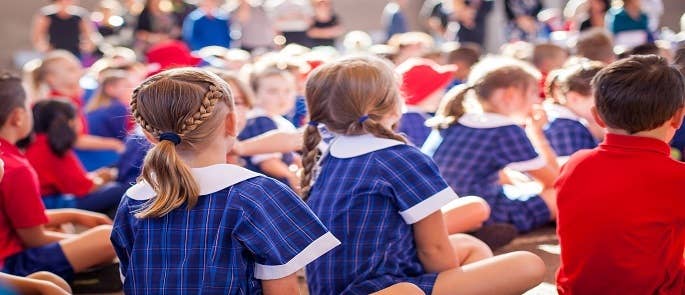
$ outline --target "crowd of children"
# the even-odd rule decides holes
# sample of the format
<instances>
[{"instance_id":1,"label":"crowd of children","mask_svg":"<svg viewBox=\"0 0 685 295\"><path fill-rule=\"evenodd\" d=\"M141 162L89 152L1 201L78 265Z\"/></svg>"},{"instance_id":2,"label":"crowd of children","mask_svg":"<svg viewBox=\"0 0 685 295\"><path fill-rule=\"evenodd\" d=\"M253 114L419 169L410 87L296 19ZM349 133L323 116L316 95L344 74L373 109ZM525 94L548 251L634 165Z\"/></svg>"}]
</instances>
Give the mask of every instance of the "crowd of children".
<instances>
[{"instance_id":1,"label":"crowd of children","mask_svg":"<svg viewBox=\"0 0 685 295\"><path fill-rule=\"evenodd\" d=\"M0 280L20 293L69 294L74 275L117 263L125 293L297 294L302 268L310 294L520 294L540 284L547 269L541 259L530 252L492 253L520 234L556 224L561 247L561 266L557 273L557 290L562 294L685 293L685 231L679 195L685 179L685 167L680 161L685 134L680 128L685 114L685 47L676 50L645 43L616 55L610 34L590 28L573 45L516 43L505 44L499 54L485 56L479 45L448 43L438 46L428 34L415 32L396 35L385 45L364 46L364 33L353 34L345 51L289 45L280 50L261 54L216 47L192 54L184 44L174 41L151 48L145 58L126 48L113 49L87 69L70 51L54 50L24 66L24 78L5 72L0 73ZM633 27L618 22L630 16L636 1L627 1L626 10L614 11L616 31Z\"/></svg>"}]
</instances>

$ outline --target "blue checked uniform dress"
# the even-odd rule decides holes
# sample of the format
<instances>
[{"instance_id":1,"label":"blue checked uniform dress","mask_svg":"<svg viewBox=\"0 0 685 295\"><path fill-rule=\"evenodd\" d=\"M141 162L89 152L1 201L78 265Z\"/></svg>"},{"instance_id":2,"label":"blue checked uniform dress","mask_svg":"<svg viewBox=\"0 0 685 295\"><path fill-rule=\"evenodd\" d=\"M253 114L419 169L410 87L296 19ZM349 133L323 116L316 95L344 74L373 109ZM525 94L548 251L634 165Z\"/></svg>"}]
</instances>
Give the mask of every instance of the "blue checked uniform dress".
<instances>
[{"instance_id":1,"label":"blue checked uniform dress","mask_svg":"<svg viewBox=\"0 0 685 295\"><path fill-rule=\"evenodd\" d=\"M278 118L278 120L272 118L264 115L258 115L249 119L248 120L244 129L238 136L238 140L244 140L252 138L273 130L294 131L295 127L284 118ZM246 163L245 168L258 173L264 173L259 166L262 161L273 158L279 158L287 165L291 165L294 160L294 153L275 153L271 154L256 155L249 157L244 157ZM285 184L289 184L286 179L277 179ZM260 110L256 110L256 113L259 114Z\"/></svg>"},{"instance_id":2,"label":"blue checked uniform dress","mask_svg":"<svg viewBox=\"0 0 685 295\"><path fill-rule=\"evenodd\" d=\"M134 216L156 194L146 182L140 182L128 190L119 207L115 220L111 240L121 263L120 268L126 294L262 294L261 280L278 279L292 274L340 243L302 201L284 185L272 179L236 166L223 164L192 170L199 184L201 195L196 206L188 211L184 205L160 218L139 219Z\"/></svg>"},{"instance_id":3,"label":"blue checked uniform dress","mask_svg":"<svg viewBox=\"0 0 685 295\"><path fill-rule=\"evenodd\" d=\"M320 168L307 203L332 233L341 240L343 244L307 266L307 277L310 293L319 295L334 294L369 294L400 282L412 282L430 295L438 273L427 273L419 260L411 225L438 211L442 207L458 197L440 175L438 169L431 159L412 146L393 140L377 138L370 135L356 136L337 136L320 163Z\"/></svg>"},{"instance_id":4,"label":"blue checked uniform dress","mask_svg":"<svg viewBox=\"0 0 685 295\"><path fill-rule=\"evenodd\" d=\"M442 175L453 189L460 195L475 195L484 198L491 207L490 221L511 223L521 232L526 232L550 222L550 210L538 195L512 196L506 194L503 186L499 184L499 171L506 168L522 172L543 168L546 163L538 154L527 137L524 130L506 117L490 113L483 114L465 114L457 123L443 130L433 132L421 150L431 156L438 166Z\"/></svg>"},{"instance_id":5,"label":"blue checked uniform dress","mask_svg":"<svg viewBox=\"0 0 685 295\"><path fill-rule=\"evenodd\" d=\"M430 117L426 114L421 112L413 111L408 111L402 115L398 125L398 132L403 133L409 140L413 145L417 147L421 147L430 134L432 129L426 126L425 125L425 121Z\"/></svg>"},{"instance_id":6,"label":"blue checked uniform dress","mask_svg":"<svg viewBox=\"0 0 685 295\"><path fill-rule=\"evenodd\" d=\"M561 157L569 156L579 150L586 149L592 149L597 146L597 142L586 126L582 123L581 119L570 110L560 105L546 105L545 108L551 121L544 131L545 135L556 154Z\"/></svg>"}]
</instances>

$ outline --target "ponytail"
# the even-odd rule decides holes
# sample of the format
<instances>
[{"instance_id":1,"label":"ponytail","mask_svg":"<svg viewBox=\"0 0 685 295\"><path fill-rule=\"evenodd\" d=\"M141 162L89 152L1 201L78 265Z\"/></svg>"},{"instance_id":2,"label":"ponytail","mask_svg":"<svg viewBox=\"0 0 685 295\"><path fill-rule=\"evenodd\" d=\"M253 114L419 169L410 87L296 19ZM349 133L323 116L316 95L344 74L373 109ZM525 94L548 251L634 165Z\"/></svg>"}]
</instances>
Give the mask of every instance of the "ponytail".
<instances>
[{"instance_id":1,"label":"ponytail","mask_svg":"<svg viewBox=\"0 0 685 295\"><path fill-rule=\"evenodd\" d=\"M305 201L308 197L311 189L314 176L316 174L317 164L321 154L318 146L322 139L321 135L318 129L318 124L313 121L304 129L304 143L302 151L303 158L302 159L302 163L303 167L301 180L302 196Z\"/></svg>"},{"instance_id":2,"label":"ponytail","mask_svg":"<svg viewBox=\"0 0 685 295\"><path fill-rule=\"evenodd\" d=\"M377 137L396 140L407 144L407 139L401 135L386 127L378 121L371 118L366 118L368 119L360 120L359 124L360 124L365 133L371 134Z\"/></svg>"},{"instance_id":3,"label":"ponytail","mask_svg":"<svg viewBox=\"0 0 685 295\"><path fill-rule=\"evenodd\" d=\"M200 192L199 186L193 176L190 168L181 158L177 151L174 143L167 140L162 140L149 151L146 156L143 165L141 178L145 180L152 188L156 192L156 196L148 205L145 209L137 213L135 217L142 218L155 218L162 217L187 202L187 208L193 208L197 203Z\"/></svg>"},{"instance_id":4,"label":"ponytail","mask_svg":"<svg viewBox=\"0 0 685 295\"><path fill-rule=\"evenodd\" d=\"M468 86L463 84L455 87L446 93L444 97L441 105L436 114L435 118L431 119L426 122L426 125L433 128L444 129L456 123L460 117L462 117L466 112L464 102L469 91L474 89L474 86Z\"/></svg>"}]
</instances>

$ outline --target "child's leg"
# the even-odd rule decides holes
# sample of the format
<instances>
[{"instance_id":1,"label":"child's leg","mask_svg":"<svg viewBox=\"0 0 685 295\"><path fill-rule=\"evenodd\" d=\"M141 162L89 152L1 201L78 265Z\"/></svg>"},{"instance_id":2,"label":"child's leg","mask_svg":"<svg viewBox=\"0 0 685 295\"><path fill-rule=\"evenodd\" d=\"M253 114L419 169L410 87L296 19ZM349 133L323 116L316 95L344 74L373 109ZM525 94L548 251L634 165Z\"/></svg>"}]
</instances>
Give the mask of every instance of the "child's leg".
<instances>
[{"instance_id":1,"label":"child's leg","mask_svg":"<svg viewBox=\"0 0 685 295\"><path fill-rule=\"evenodd\" d=\"M457 199L444 206L442 210L447 228L449 234L463 233L475 230L481 227L483 223L490 217L490 207L484 199L476 196L465 196Z\"/></svg>"},{"instance_id":2,"label":"child's leg","mask_svg":"<svg viewBox=\"0 0 685 295\"><path fill-rule=\"evenodd\" d=\"M50 277L44 273L47 272L38 272L40 273L35 273L27 277L23 277L0 273L0 281L8 285L21 294L48 294L52 295L57 294L71 294L71 290L65 282L58 277L50 273L46 273L54 277L47 280L41 279ZM61 280L59 285L55 282L54 278ZM61 287L62 284L66 285L66 289ZM37 277L30 277L35 275Z\"/></svg>"},{"instance_id":3,"label":"child's leg","mask_svg":"<svg viewBox=\"0 0 685 295\"><path fill-rule=\"evenodd\" d=\"M27 278L45 281L50 282L54 284L68 293L72 293L71 287L68 284L68 283L58 276L54 274L49 272L41 271L42 272L37 272L27 276Z\"/></svg>"},{"instance_id":4,"label":"child's leg","mask_svg":"<svg viewBox=\"0 0 685 295\"><path fill-rule=\"evenodd\" d=\"M417 286L413 284L409 283L399 283L379 291L371 294L372 295L425 295L425 293Z\"/></svg>"},{"instance_id":5,"label":"child's leg","mask_svg":"<svg viewBox=\"0 0 685 295\"><path fill-rule=\"evenodd\" d=\"M462 234L449 235L450 241L459 261L459 265L461 266L492 257L493 254L489 247L483 242L469 235Z\"/></svg>"},{"instance_id":6,"label":"child's leg","mask_svg":"<svg viewBox=\"0 0 685 295\"><path fill-rule=\"evenodd\" d=\"M434 285L433 294L437 295L444 294L521 294L542 282L545 271L545 267L544 263L540 258L529 252L514 252L501 255L473 263L460 268L443 272L439 274Z\"/></svg>"},{"instance_id":7,"label":"child's leg","mask_svg":"<svg viewBox=\"0 0 685 295\"><path fill-rule=\"evenodd\" d=\"M97 212L106 213L110 210L117 207L126 191L126 187L118 183L110 183L89 194L84 197L76 199L76 207L79 209Z\"/></svg>"},{"instance_id":8,"label":"child's leg","mask_svg":"<svg viewBox=\"0 0 685 295\"><path fill-rule=\"evenodd\" d=\"M112 262L115 257L115 253L110 241L112 227L108 225L101 225L86 231L73 238L60 241L59 243L67 259L76 273L81 272L95 266Z\"/></svg>"},{"instance_id":9,"label":"child's leg","mask_svg":"<svg viewBox=\"0 0 685 295\"><path fill-rule=\"evenodd\" d=\"M547 205L550 212L550 220L556 220L556 207L557 209L556 198L557 198L556 191L553 189L545 189L539 194L540 198L544 200Z\"/></svg>"}]
</instances>

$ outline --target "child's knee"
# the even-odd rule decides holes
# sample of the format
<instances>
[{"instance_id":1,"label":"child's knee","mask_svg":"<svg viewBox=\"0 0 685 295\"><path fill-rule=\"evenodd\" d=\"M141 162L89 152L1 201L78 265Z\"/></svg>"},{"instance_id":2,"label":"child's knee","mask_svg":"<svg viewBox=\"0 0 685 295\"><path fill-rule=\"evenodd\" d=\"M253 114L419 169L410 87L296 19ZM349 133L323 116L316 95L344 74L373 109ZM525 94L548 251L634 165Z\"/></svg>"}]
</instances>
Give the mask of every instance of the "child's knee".
<instances>
[{"instance_id":1,"label":"child's knee","mask_svg":"<svg viewBox=\"0 0 685 295\"><path fill-rule=\"evenodd\" d=\"M531 252L521 251L516 252L508 253L515 264L518 270L528 278L532 280L538 281L542 281L544 279L546 268L544 261L539 257Z\"/></svg>"},{"instance_id":2,"label":"child's knee","mask_svg":"<svg viewBox=\"0 0 685 295\"><path fill-rule=\"evenodd\" d=\"M455 234L448 237L456 253L461 254L467 254L465 255L458 255L461 256L466 256L487 257L491 257L493 254L490 248L482 241L470 235L464 234Z\"/></svg>"},{"instance_id":3,"label":"child's knee","mask_svg":"<svg viewBox=\"0 0 685 295\"><path fill-rule=\"evenodd\" d=\"M483 198L476 196L467 196L463 198L467 198L474 210L474 211L478 213L478 215L482 221L489 219L491 213L491 209L489 205Z\"/></svg>"},{"instance_id":4,"label":"child's knee","mask_svg":"<svg viewBox=\"0 0 685 295\"><path fill-rule=\"evenodd\" d=\"M39 272L33 273L27 276L27 278L44 281L46 281L54 284L65 291L69 293L73 292L72 291L70 287L66 281L60 277L52 273L45 271L41 271Z\"/></svg>"},{"instance_id":5,"label":"child's knee","mask_svg":"<svg viewBox=\"0 0 685 295\"><path fill-rule=\"evenodd\" d=\"M378 292L371 294L374 295L423 295L426 293L413 283L402 282L404 283L399 283L391 286Z\"/></svg>"}]
</instances>

